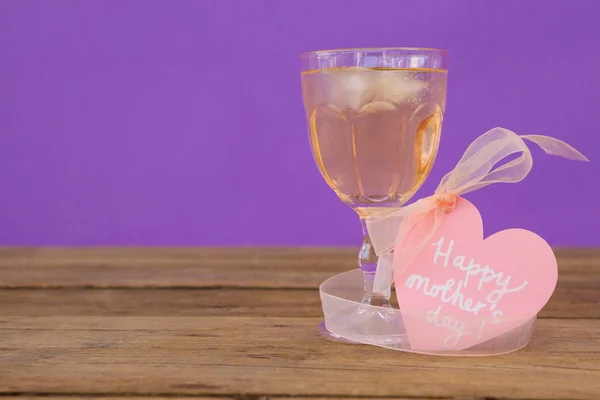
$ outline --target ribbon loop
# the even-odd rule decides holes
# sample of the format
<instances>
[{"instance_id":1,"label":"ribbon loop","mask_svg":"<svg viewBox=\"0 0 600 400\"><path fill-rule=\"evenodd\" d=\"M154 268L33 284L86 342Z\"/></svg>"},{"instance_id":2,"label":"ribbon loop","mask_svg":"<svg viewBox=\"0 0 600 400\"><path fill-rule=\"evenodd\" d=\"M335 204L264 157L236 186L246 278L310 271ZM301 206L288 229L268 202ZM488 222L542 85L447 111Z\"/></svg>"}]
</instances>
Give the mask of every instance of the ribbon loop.
<instances>
[{"instance_id":1,"label":"ribbon loop","mask_svg":"<svg viewBox=\"0 0 600 400\"><path fill-rule=\"evenodd\" d=\"M403 245L402 251L396 251L393 257L397 259L394 265L407 266L439 228L445 215L454 208L457 197L495 183L516 183L521 181L530 173L533 163L532 155L524 139L535 143L547 153L573 160L589 161L583 154L563 141L543 135L528 135L520 136L509 130L502 128L494 128L479 137L471 143L453 170L443 177L433 196L422 199L410 205L388 212L371 216L366 221L368 231L375 250L378 256L389 254L406 239L408 232L416 225L420 224L430 212L434 212L434 222L427 232L420 230L421 240ZM387 285L391 286L393 276L385 271L385 276L375 277L380 287ZM516 158L502 163L507 157L520 153Z\"/></svg>"}]
</instances>

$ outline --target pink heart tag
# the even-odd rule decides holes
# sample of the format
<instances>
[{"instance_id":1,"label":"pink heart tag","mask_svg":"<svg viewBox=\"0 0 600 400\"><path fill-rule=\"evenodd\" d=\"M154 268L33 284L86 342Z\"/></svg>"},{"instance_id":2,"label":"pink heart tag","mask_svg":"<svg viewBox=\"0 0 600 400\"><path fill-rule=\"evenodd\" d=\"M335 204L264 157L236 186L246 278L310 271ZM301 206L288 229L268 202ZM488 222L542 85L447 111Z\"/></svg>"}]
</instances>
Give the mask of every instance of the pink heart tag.
<instances>
[{"instance_id":1,"label":"pink heart tag","mask_svg":"<svg viewBox=\"0 0 600 400\"><path fill-rule=\"evenodd\" d=\"M483 241L483 226L481 216L477 208L467 200L459 198L453 211L445 216L443 223L423 251L395 279L396 292L411 349L417 351L462 350L487 341L513 329L534 317L548 301L556 286L558 273L556 259L552 250L544 239L532 232L521 229L509 229L494 234ZM395 272L400 268L395 264Z\"/></svg>"}]
</instances>

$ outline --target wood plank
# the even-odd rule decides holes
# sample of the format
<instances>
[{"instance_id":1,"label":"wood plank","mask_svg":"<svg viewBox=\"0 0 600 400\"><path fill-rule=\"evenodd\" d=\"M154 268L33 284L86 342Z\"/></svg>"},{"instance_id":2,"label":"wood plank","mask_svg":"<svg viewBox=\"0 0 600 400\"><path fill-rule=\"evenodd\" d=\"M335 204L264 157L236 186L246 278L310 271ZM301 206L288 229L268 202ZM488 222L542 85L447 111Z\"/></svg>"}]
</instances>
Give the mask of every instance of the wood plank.
<instances>
[{"instance_id":1,"label":"wood plank","mask_svg":"<svg viewBox=\"0 0 600 400\"><path fill-rule=\"evenodd\" d=\"M187 400L191 399L206 400L222 400L226 399L237 400L306 400L306 397L284 397L262 396L223 396L217 397L195 396L187 396L183 397L173 396L151 396L94 396L94 399L101 400ZM88 400L90 396L81 396L77 395L73 396L51 396L46 395L42 396L37 395L20 395L18 396L2 396L2 400L26 400L30 399L59 400ZM456 400L449 397L396 397L360 397L364 400L430 400ZM356 399L356 397L335 397L311 397L310 400L337 400Z\"/></svg>"},{"instance_id":2,"label":"wood plank","mask_svg":"<svg viewBox=\"0 0 600 400\"><path fill-rule=\"evenodd\" d=\"M152 288L178 287L187 288L206 287L294 288L298 289L315 288L324 280L336 273L356 268L356 248L314 248L303 248L76 248L72 249L50 248L0 248L0 288L79 287L114 288L145 287ZM561 275L574 274L600 276L600 250L588 249L565 250L556 249Z\"/></svg>"},{"instance_id":3,"label":"wood plank","mask_svg":"<svg viewBox=\"0 0 600 400\"><path fill-rule=\"evenodd\" d=\"M292 248L288 249L274 248L261 249L255 248L185 248L181 249L141 248L112 248L72 249L43 248L19 249L5 248L0 250L0 287L98 287L103 288L156 287L227 287L292 288L313 288L333 274L357 267L356 251L341 248Z\"/></svg>"},{"instance_id":4,"label":"wood plank","mask_svg":"<svg viewBox=\"0 0 600 400\"><path fill-rule=\"evenodd\" d=\"M191 316L260 316L321 317L320 299L317 289L286 289L282 290L272 289L267 290L257 289L154 289L138 288L133 290L123 289L94 289L61 288L57 289L0 289L0 315L5 316ZM568 274L561 276L556 290L552 298L540 314L540 318L600 318L600 275L577 276Z\"/></svg>"},{"instance_id":5,"label":"wood plank","mask_svg":"<svg viewBox=\"0 0 600 400\"><path fill-rule=\"evenodd\" d=\"M0 316L182 316L278 316L317 317L321 315L320 297L317 290L307 290L211 289L68 289L0 290Z\"/></svg>"},{"instance_id":6,"label":"wood plank","mask_svg":"<svg viewBox=\"0 0 600 400\"><path fill-rule=\"evenodd\" d=\"M348 345L330 342L319 336L315 329L318 318L164 317L0 317L0 393L76 393L83 394L122 393L131 394L229 396L233 395L298 396L470 397L559 399L600 397L600 320L540 320L531 346L516 353L497 357L475 358L435 357L395 352L370 346Z\"/></svg>"}]
</instances>

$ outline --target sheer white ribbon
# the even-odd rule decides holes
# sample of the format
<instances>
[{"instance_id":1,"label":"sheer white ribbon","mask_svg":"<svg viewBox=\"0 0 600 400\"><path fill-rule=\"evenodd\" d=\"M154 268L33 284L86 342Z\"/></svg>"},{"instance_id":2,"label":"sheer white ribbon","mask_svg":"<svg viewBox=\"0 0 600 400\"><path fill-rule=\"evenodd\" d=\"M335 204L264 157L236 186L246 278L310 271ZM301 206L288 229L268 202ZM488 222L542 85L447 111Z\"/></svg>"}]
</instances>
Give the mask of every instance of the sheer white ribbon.
<instances>
[{"instance_id":1,"label":"sheer white ribbon","mask_svg":"<svg viewBox=\"0 0 600 400\"><path fill-rule=\"evenodd\" d=\"M540 135L519 135L509 130L501 128L494 128L479 137L471 143L454 169L443 177L434 195L419 200L412 204L387 213L376 214L366 220L367 228L376 253L379 257L373 292L389 294L392 281L392 257L396 258L397 268L405 267L418 255L440 226L446 213L451 211L458 196L477 190L494 183L516 183L522 181L530 172L533 162L531 153L523 139L534 142L548 154L559 156L572 160L589 161L583 154L565 142L551 137ZM406 233L413 227L419 224L431 212L435 213L434 224L424 236L415 243L404 243L404 250L393 255L394 248L406 237ZM521 153L518 157L497 165L508 157L517 153Z\"/></svg>"},{"instance_id":2,"label":"sheer white ribbon","mask_svg":"<svg viewBox=\"0 0 600 400\"><path fill-rule=\"evenodd\" d=\"M379 258L373 291L389 296L395 267L399 274L423 249L441 225L447 213L452 211L458 196L474 191L494 183L515 183L525 179L532 167L532 155L524 140L536 143L547 153L573 160L588 161L580 152L563 141L542 135L527 135L521 136L502 128L494 128L472 142L454 169L444 177L433 195L401 208L369 217L366 222L370 237ZM402 316L406 311L363 304L360 299L362 295L362 275L358 269L331 277L321 285L320 292L326 327L332 333L343 339L403 351L412 351L403 326ZM533 330L535 320L534 316L512 321L514 330L459 354L464 355L500 354L518 349L526 345ZM507 161L506 157L519 153L516 158ZM407 235L413 229L419 232Z\"/></svg>"}]
</instances>

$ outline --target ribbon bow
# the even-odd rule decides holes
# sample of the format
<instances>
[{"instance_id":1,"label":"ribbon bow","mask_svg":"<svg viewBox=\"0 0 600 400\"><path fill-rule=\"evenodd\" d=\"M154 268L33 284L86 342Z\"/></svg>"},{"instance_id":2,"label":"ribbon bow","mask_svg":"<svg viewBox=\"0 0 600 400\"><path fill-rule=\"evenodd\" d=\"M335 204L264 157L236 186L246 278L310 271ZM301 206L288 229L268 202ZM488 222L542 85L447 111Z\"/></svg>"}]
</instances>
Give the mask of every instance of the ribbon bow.
<instances>
[{"instance_id":1,"label":"ribbon bow","mask_svg":"<svg viewBox=\"0 0 600 400\"><path fill-rule=\"evenodd\" d=\"M393 275L392 260L396 257L396 268L403 269L416 257L441 225L445 215L453 210L457 197L495 183L517 183L524 179L531 170L533 162L531 153L523 139L534 142L548 154L559 156L572 160L589 161L583 154L565 142L551 137L540 135L519 135L509 130L501 128L494 128L477 138L467 149L455 168L442 178L441 182L435 191L434 195L421 199L410 205L371 216L366 221L368 231L376 253L379 257L373 291L389 296ZM521 153L517 158L496 166L496 164L515 153ZM418 234L407 236L407 233L419 229ZM432 223L430 218L433 213Z\"/></svg>"}]
</instances>

